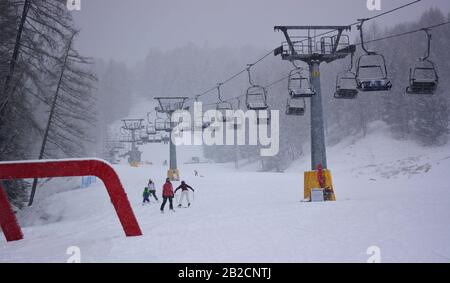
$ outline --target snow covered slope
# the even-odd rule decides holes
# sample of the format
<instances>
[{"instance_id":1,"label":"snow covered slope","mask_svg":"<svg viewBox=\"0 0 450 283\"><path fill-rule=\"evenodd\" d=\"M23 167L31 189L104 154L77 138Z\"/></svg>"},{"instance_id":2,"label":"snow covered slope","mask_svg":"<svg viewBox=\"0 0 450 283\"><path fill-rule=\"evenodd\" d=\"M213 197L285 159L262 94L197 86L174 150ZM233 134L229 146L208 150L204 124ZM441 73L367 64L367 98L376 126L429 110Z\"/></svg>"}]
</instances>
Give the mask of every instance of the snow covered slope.
<instances>
[{"instance_id":1,"label":"snow covered slope","mask_svg":"<svg viewBox=\"0 0 450 283\"><path fill-rule=\"evenodd\" d=\"M25 240L6 244L4 239L0 240L0 261L65 262L70 256L65 253L69 246L78 246L81 250L81 262L115 261L174 262L332 262L364 262L370 257L366 250L371 246L379 246L383 262L401 261L414 262L450 262L450 174L450 145L438 148L424 148L412 143L391 140L383 124L373 124L368 137L357 141L347 140L329 149L328 156L338 202L316 203L301 203L303 188L303 171L308 170L309 157L300 160L284 173L237 172L228 165L206 164L196 165L180 164L181 177L196 189L191 208L175 208L176 212L159 213L159 203L153 202L147 206L141 206L142 189L149 177L156 179L159 197L166 169L158 162L138 168L120 165L116 167L145 236L132 238L125 237L103 185L99 184L89 188L58 193L45 200L31 220L23 221L29 225L23 228ZM168 146L151 145L144 147L144 160L157 156L162 159L168 152ZM205 177L195 177L192 170L197 170ZM52 221L38 221L43 214ZM186 156L192 155L192 151L187 150Z\"/></svg>"}]
</instances>

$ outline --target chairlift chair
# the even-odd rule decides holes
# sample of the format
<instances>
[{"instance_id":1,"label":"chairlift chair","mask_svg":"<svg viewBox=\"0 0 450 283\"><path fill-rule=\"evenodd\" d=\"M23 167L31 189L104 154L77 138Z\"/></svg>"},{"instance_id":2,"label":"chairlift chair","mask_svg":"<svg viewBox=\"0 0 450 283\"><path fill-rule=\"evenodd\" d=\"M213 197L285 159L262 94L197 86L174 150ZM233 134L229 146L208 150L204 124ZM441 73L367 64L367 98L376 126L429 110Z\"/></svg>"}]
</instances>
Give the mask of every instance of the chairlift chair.
<instances>
[{"instance_id":1,"label":"chairlift chair","mask_svg":"<svg viewBox=\"0 0 450 283\"><path fill-rule=\"evenodd\" d=\"M356 75L352 70L353 70L354 53L352 51L351 56L350 64L348 69L337 75L336 80L336 90L334 94L334 98L339 99L355 99L358 95Z\"/></svg>"},{"instance_id":2,"label":"chairlift chair","mask_svg":"<svg viewBox=\"0 0 450 283\"><path fill-rule=\"evenodd\" d=\"M252 65L250 64L247 68L248 78L250 86L247 90L246 93L246 105L247 109L252 110L266 110L269 108L267 102L267 91L264 87L254 84L254 83L251 77L251 70Z\"/></svg>"},{"instance_id":3,"label":"chairlift chair","mask_svg":"<svg viewBox=\"0 0 450 283\"><path fill-rule=\"evenodd\" d=\"M231 117L229 117L225 114L227 114L227 111L229 111L233 110L232 104L229 102L221 101L223 102L218 102L216 106L216 110L222 114L222 119L224 123L225 123L231 120Z\"/></svg>"},{"instance_id":4,"label":"chairlift chair","mask_svg":"<svg viewBox=\"0 0 450 283\"><path fill-rule=\"evenodd\" d=\"M406 89L407 94L426 94L433 95L437 89L438 83L438 76L436 71L434 67L416 67L410 70L410 80L409 78L410 85ZM419 76L418 73L428 73L428 76L426 75ZM431 79L430 76L434 76Z\"/></svg>"},{"instance_id":5,"label":"chairlift chair","mask_svg":"<svg viewBox=\"0 0 450 283\"><path fill-rule=\"evenodd\" d=\"M157 132L157 134L149 136L149 143L160 143L162 140L161 134L158 134Z\"/></svg>"},{"instance_id":6,"label":"chairlift chair","mask_svg":"<svg viewBox=\"0 0 450 283\"><path fill-rule=\"evenodd\" d=\"M173 127L173 123L172 125L170 118L167 118L165 121L165 131L168 132L172 131Z\"/></svg>"},{"instance_id":7,"label":"chairlift chair","mask_svg":"<svg viewBox=\"0 0 450 283\"><path fill-rule=\"evenodd\" d=\"M231 119L226 115L228 110L233 110L233 107L231 103L223 100L221 94L220 87L222 84L223 83L219 83L217 86L218 100L219 100L216 105L216 110L222 114L222 122L226 123L227 122Z\"/></svg>"},{"instance_id":8,"label":"chairlift chair","mask_svg":"<svg viewBox=\"0 0 450 283\"><path fill-rule=\"evenodd\" d=\"M164 119L160 118L156 118L154 122L156 132L157 131L164 131L165 129L165 123Z\"/></svg>"},{"instance_id":9,"label":"chairlift chair","mask_svg":"<svg viewBox=\"0 0 450 283\"><path fill-rule=\"evenodd\" d=\"M386 61L384 56L373 51L368 51L365 46L364 42L363 23L368 19L361 19L360 18L358 28L360 32L361 46L365 53L359 57L356 69L356 73L357 89L364 92L388 91L392 88L392 84L388 78L388 75ZM374 61L379 63L370 63Z\"/></svg>"},{"instance_id":10,"label":"chairlift chair","mask_svg":"<svg viewBox=\"0 0 450 283\"><path fill-rule=\"evenodd\" d=\"M439 77L434 63L428 59L430 56L432 35L430 34L428 29L424 29L427 35L428 43L428 48L425 57L418 59L423 63L410 69L409 81L409 85L406 89L406 93L411 94L419 94L430 95L434 94L437 89L439 81Z\"/></svg>"},{"instance_id":11,"label":"chairlift chair","mask_svg":"<svg viewBox=\"0 0 450 283\"><path fill-rule=\"evenodd\" d=\"M337 76L336 81L336 90L334 94L334 98L339 99L354 99L356 98L358 94L357 85L356 74L352 72L347 72L345 73Z\"/></svg>"},{"instance_id":12,"label":"chairlift chair","mask_svg":"<svg viewBox=\"0 0 450 283\"><path fill-rule=\"evenodd\" d=\"M216 110L220 111L233 110L232 104L229 102L224 101L222 102L218 102L216 106Z\"/></svg>"},{"instance_id":13,"label":"chairlift chair","mask_svg":"<svg viewBox=\"0 0 450 283\"><path fill-rule=\"evenodd\" d=\"M362 55L358 60L356 75L357 89L364 92L388 91L392 88L392 84L387 76L387 68L385 59L383 55L374 53ZM379 64L372 64L364 63L365 58L380 58Z\"/></svg>"},{"instance_id":14,"label":"chairlift chair","mask_svg":"<svg viewBox=\"0 0 450 283\"><path fill-rule=\"evenodd\" d=\"M306 103L304 98L296 98L290 97L287 99L286 114L286 115L293 116L303 116L305 115Z\"/></svg>"},{"instance_id":15,"label":"chairlift chair","mask_svg":"<svg viewBox=\"0 0 450 283\"><path fill-rule=\"evenodd\" d=\"M154 124L152 123L150 123L150 124L146 126L146 131L147 135L152 135L156 134L156 129Z\"/></svg>"},{"instance_id":16,"label":"chairlift chair","mask_svg":"<svg viewBox=\"0 0 450 283\"><path fill-rule=\"evenodd\" d=\"M162 142L162 138L161 134L156 134L158 135L153 136L153 142L156 143L160 143Z\"/></svg>"},{"instance_id":17,"label":"chairlift chair","mask_svg":"<svg viewBox=\"0 0 450 283\"><path fill-rule=\"evenodd\" d=\"M171 123L169 119L156 118L154 123L155 125L155 130L158 131L163 131L167 132L171 130Z\"/></svg>"},{"instance_id":18,"label":"chairlift chair","mask_svg":"<svg viewBox=\"0 0 450 283\"><path fill-rule=\"evenodd\" d=\"M247 90L245 95L246 99L246 105L247 109L252 110L257 110L257 124L267 123L268 124L270 123L271 115L267 101L267 91L264 87L254 84L252 80L251 75L250 69L253 65L248 65L247 69L249 82L250 86ZM260 117L260 114L264 112L261 111L267 111L267 118Z\"/></svg>"},{"instance_id":19,"label":"chairlift chair","mask_svg":"<svg viewBox=\"0 0 450 283\"><path fill-rule=\"evenodd\" d=\"M246 95L246 103L247 109L257 111L257 124L265 124L263 123L270 124L271 114L269 107L267 103L267 94L265 88L258 86L253 86L248 88ZM261 119L260 114L263 110L267 112L267 118L262 118Z\"/></svg>"},{"instance_id":20,"label":"chairlift chair","mask_svg":"<svg viewBox=\"0 0 450 283\"><path fill-rule=\"evenodd\" d=\"M267 98L267 94L266 89L260 86L251 86L247 89L246 96L246 105L247 109L252 110L266 110L268 109Z\"/></svg>"},{"instance_id":21,"label":"chairlift chair","mask_svg":"<svg viewBox=\"0 0 450 283\"><path fill-rule=\"evenodd\" d=\"M298 68L293 70L289 73L288 85L289 95L293 98L309 98L316 94L315 90L311 86L309 78L306 77L302 75L302 70Z\"/></svg>"}]
</instances>

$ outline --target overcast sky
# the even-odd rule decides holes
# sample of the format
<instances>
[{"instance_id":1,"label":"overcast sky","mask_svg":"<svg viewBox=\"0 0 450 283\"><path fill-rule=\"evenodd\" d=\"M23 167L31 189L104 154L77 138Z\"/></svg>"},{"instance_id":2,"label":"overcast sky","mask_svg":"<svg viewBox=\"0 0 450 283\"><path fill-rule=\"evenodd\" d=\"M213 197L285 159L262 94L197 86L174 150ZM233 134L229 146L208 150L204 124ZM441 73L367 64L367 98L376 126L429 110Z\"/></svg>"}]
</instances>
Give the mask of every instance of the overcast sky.
<instances>
[{"instance_id":1,"label":"overcast sky","mask_svg":"<svg viewBox=\"0 0 450 283\"><path fill-rule=\"evenodd\" d=\"M74 11L76 23L82 30L77 43L80 50L85 55L107 59L116 59L132 65L145 56L150 48L171 49L191 43L201 46L219 47L223 46L238 47L253 45L269 50L280 44L283 39L282 34L273 31L273 25L346 25L352 23L358 18L376 15L380 11L368 11L366 4L367 0L81 0L81 11ZM422 2L381 18L376 22L383 26L414 20L425 10L434 6L440 8L446 16L450 10L450 0L422 0ZM384 12L413 0L381 0Z\"/></svg>"}]
</instances>

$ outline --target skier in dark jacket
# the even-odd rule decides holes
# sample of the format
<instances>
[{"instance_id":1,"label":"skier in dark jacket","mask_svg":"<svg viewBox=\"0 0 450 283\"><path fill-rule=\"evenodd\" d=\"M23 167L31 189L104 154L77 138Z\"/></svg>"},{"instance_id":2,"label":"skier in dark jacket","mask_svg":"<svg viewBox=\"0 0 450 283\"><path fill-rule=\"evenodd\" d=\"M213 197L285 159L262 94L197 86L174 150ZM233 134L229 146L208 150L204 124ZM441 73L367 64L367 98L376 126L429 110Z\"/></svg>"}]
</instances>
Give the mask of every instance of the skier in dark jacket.
<instances>
[{"instance_id":1,"label":"skier in dark jacket","mask_svg":"<svg viewBox=\"0 0 450 283\"><path fill-rule=\"evenodd\" d=\"M145 187L143 194L143 206L146 202L150 203L149 196L150 196L150 192L148 188L149 187Z\"/></svg>"},{"instance_id":2,"label":"skier in dark jacket","mask_svg":"<svg viewBox=\"0 0 450 283\"><path fill-rule=\"evenodd\" d=\"M189 208L191 206L190 202L188 189L192 190L193 193L194 191L194 189L190 186L185 183L185 181L182 181L180 186L176 188L175 193L180 189L181 189L181 196L180 198L178 207L181 207L182 205L183 198L186 198L188 205Z\"/></svg>"},{"instance_id":3,"label":"skier in dark jacket","mask_svg":"<svg viewBox=\"0 0 450 283\"><path fill-rule=\"evenodd\" d=\"M167 201L168 200L169 200L170 208L170 210L174 211L173 208L173 198L174 196L173 187L171 183L169 177L168 179L167 177L166 182L163 186L163 191L162 193L163 201L160 209L162 214L164 212L164 208Z\"/></svg>"}]
</instances>

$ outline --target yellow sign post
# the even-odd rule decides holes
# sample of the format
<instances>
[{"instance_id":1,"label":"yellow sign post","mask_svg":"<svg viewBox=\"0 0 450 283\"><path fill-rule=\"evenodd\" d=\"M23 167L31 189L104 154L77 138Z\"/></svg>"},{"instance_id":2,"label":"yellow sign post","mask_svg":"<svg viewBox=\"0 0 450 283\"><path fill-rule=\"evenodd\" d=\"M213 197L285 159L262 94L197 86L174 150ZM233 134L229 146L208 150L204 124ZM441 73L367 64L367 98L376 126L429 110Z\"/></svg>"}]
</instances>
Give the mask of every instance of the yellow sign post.
<instances>
[{"instance_id":1,"label":"yellow sign post","mask_svg":"<svg viewBox=\"0 0 450 283\"><path fill-rule=\"evenodd\" d=\"M308 171L304 173L304 199L311 199L311 189L316 189L321 187L318 180L318 171ZM331 173L329 170L325 169L324 168L323 172L325 179L325 183L324 187L329 188L330 192L329 198L325 200L332 201L336 201L336 199L334 191L332 182Z\"/></svg>"},{"instance_id":2,"label":"yellow sign post","mask_svg":"<svg viewBox=\"0 0 450 283\"><path fill-rule=\"evenodd\" d=\"M167 174L167 178L168 177L170 181L180 181L180 179L179 170L177 169L169 169Z\"/></svg>"}]
</instances>

